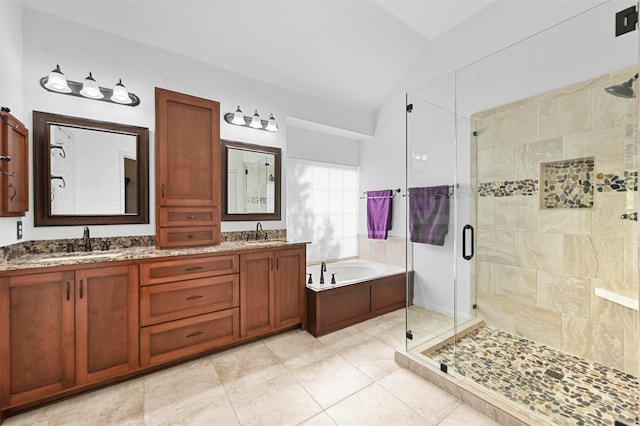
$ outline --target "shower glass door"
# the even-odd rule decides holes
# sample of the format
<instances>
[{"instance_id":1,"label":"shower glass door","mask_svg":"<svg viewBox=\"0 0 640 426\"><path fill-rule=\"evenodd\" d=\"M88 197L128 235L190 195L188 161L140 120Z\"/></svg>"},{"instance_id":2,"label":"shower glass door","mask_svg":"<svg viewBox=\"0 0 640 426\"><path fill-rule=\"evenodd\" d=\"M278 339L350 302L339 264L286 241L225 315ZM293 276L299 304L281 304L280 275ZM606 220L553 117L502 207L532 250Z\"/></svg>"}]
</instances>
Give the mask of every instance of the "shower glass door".
<instances>
[{"instance_id":1,"label":"shower glass door","mask_svg":"<svg viewBox=\"0 0 640 426\"><path fill-rule=\"evenodd\" d=\"M449 232L442 247L413 242L407 234L408 268L413 271L413 296L407 303L408 350L428 364L446 368L447 373L495 396L497 400L538 422L553 424L636 424L638 412L639 333L638 244L638 46L639 30L615 37L616 13L636 3L612 0L597 5L407 94L407 123L407 188L451 184ZM469 246L474 246L474 257L467 261ZM475 231L473 244L470 237L469 223Z\"/></svg>"},{"instance_id":2,"label":"shower glass door","mask_svg":"<svg viewBox=\"0 0 640 426\"><path fill-rule=\"evenodd\" d=\"M432 347L434 343L453 336L457 324L474 318L475 293L470 281L474 246L472 241L475 221L471 219L469 198L470 190L470 151L467 137L470 131L470 120L455 113L455 74L452 73L407 95L407 210L407 263L413 279L413 290L408 297L407 318L407 345L410 350L420 351ZM460 133L467 139L463 144L457 143ZM441 364L453 366L453 358Z\"/></svg>"}]
</instances>

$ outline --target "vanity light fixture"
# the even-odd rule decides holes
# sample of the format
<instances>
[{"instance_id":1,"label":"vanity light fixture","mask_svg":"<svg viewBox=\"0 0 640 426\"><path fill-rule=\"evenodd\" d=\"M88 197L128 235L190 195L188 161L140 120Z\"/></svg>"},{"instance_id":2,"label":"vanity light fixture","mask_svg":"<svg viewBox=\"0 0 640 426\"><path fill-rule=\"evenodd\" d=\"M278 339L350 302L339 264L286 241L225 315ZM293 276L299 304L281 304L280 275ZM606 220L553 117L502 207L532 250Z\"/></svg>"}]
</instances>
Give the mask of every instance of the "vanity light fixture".
<instances>
[{"instance_id":1,"label":"vanity light fixture","mask_svg":"<svg viewBox=\"0 0 640 426\"><path fill-rule=\"evenodd\" d=\"M67 80L61 71L58 64L56 68L50 72L48 76L40 78L40 85L47 91L91 99L131 106L136 106L140 104L140 98L132 93L128 92L121 79L116 84L113 89L104 88L98 85L91 72L85 79L83 83Z\"/></svg>"},{"instance_id":2,"label":"vanity light fixture","mask_svg":"<svg viewBox=\"0 0 640 426\"><path fill-rule=\"evenodd\" d=\"M240 126L246 126L257 129L272 132L277 132L279 129L276 120L271 112L269 120L262 120L256 108L253 117L244 116L239 105L234 113L229 112L224 115L224 118L227 123Z\"/></svg>"}]
</instances>

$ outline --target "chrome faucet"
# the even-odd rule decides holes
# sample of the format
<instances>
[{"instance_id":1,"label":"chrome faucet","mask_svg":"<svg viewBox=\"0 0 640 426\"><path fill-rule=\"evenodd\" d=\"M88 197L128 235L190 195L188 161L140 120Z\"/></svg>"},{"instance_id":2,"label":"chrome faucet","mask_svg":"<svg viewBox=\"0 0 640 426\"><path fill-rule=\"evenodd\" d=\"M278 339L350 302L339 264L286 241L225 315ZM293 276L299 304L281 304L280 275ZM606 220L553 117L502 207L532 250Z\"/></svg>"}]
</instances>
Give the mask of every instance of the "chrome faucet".
<instances>
[{"instance_id":1,"label":"chrome faucet","mask_svg":"<svg viewBox=\"0 0 640 426\"><path fill-rule=\"evenodd\" d=\"M260 237L260 231L264 230L263 229L262 226L260 222L257 222L256 229L255 239L258 240Z\"/></svg>"},{"instance_id":2,"label":"chrome faucet","mask_svg":"<svg viewBox=\"0 0 640 426\"><path fill-rule=\"evenodd\" d=\"M320 274L320 284L324 284L324 272L327 272L326 261L322 261L321 263Z\"/></svg>"},{"instance_id":3,"label":"chrome faucet","mask_svg":"<svg viewBox=\"0 0 640 426\"><path fill-rule=\"evenodd\" d=\"M84 247L85 251L92 251L91 243L90 238L90 234L89 227L85 226L83 231L83 235Z\"/></svg>"}]
</instances>

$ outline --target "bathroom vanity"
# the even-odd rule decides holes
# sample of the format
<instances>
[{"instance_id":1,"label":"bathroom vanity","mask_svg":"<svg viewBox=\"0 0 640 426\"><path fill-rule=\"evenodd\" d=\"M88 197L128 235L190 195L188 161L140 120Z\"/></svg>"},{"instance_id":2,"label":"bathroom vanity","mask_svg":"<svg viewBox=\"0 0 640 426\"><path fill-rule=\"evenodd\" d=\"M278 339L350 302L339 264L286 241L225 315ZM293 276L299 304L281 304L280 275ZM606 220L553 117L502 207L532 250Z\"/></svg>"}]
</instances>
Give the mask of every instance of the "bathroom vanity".
<instances>
[{"instance_id":1,"label":"bathroom vanity","mask_svg":"<svg viewBox=\"0 0 640 426\"><path fill-rule=\"evenodd\" d=\"M3 265L0 289L0 418L17 411L131 377L294 327L305 327L305 282L306 244L280 241L234 241L214 246L170 250L142 247L102 252L47 255L28 255Z\"/></svg>"}]
</instances>

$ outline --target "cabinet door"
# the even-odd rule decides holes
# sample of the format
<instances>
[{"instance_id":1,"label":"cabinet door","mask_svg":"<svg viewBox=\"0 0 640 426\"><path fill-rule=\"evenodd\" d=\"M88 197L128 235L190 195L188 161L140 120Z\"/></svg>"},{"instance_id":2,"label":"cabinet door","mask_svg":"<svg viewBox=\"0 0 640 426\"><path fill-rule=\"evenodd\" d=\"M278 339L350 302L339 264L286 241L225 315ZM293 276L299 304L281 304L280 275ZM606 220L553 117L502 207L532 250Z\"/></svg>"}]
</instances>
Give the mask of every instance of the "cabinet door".
<instances>
[{"instance_id":1,"label":"cabinet door","mask_svg":"<svg viewBox=\"0 0 640 426\"><path fill-rule=\"evenodd\" d=\"M5 173L0 172L0 216L23 216L28 209L29 172L28 163L28 145L29 141L28 132L24 125L10 114L2 113L5 121L0 121L0 155L5 159L0 161L0 167Z\"/></svg>"},{"instance_id":2,"label":"cabinet door","mask_svg":"<svg viewBox=\"0 0 640 426\"><path fill-rule=\"evenodd\" d=\"M76 372L79 384L101 380L120 375L138 367L139 324L138 319L138 267L134 265L126 265L76 270L76 344L77 348L76 363Z\"/></svg>"},{"instance_id":3,"label":"cabinet door","mask_svg":"<svg viewBox=\"0 0 640 426\"><path fill-rule=\"evenodd\" d=\"M0 285L0 370L7 373L1 375L0 392L1 406L5 407L40 399L75 385L74 368L74 272L54 272L4 278Z\"/></svg>"},{"instance_id":4,"label":"cabinet door","mask_svg":"<svg viewBox=\"0 0 640 426\"><path fill-rule=\"evenodd\" d=\"M305 310L305 287L306 257L304 248L291 248L293 249L276 250L275 289L275 324L276 328L281 328L295 325L303 323L306 319Z\"/></svg>"},{"instance_id":5,"label":"cabinet door","mask_svg":"<svg viewBox=\"0 0 640 426\"><path fill-rule=\"evenodd\" d=\"M274 251L261 251L240 255L240 317L241 337L245 338L260 335L274 329L275 323L274 300Z\"/></svg>"},{"instance_id":6,"label":"cabinet door","mask_svg":"<svg viewBox=\"0 0 640 426\"><path fill-rule=\"evenodd\" d=\"M162 89L156 87L157 177L157 202L159 206L176 206L180 207L195 206L220 206L220 172L219 103L214 101ZM215 223L219 222L219 211Z\"/></svg>"}]
</instances>

